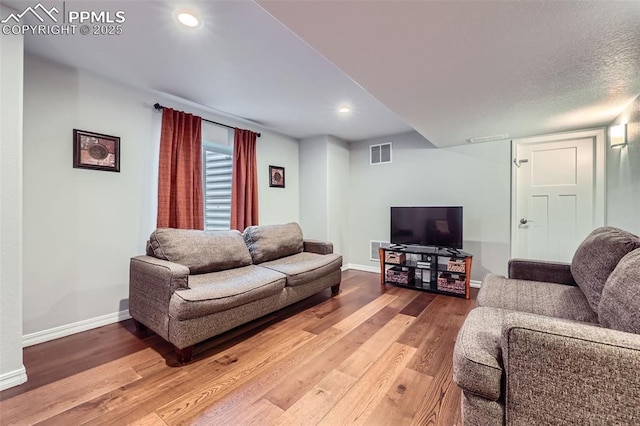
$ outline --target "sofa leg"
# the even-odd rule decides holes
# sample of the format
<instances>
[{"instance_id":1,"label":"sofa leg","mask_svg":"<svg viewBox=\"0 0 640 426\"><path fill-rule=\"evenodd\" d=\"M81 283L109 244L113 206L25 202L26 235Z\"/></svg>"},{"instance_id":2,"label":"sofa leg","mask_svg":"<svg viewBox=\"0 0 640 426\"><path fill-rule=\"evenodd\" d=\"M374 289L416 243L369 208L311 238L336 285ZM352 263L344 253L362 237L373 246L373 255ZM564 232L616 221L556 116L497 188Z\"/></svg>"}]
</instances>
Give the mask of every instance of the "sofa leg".
<instances>
[{"instance_id":1,"label":"sofa leg","mask_svg":"<svg viewBox=\"0 0 640 426\"><path fill-rule=\"evenodd\" d=\"M137 333L143 333L147 331L148 329L148 327L140 322L134 319L134 323L135 329Z\"/></svg>"},{"instance_id":2,"label":"sofa leg","mask_svg":"<svg viewBox=\"0 0 640 426\"><path fill-rule=\"evenodd\" d=\"M193 350L194 346L192 345L181 349L176 347L174 347L178 362L182 364L188 363L189 362L193 360Z\"/></svg>"},{"instance_id":3,"label":"sofa leg","mask_svg":"<svg viewBox=\"0 0 640 426\"><path fill-rule=\"evenodd\" d=\"M338 285L331 286L331 293L333 297L339 293L340 285L341 284L336 284Z\"/></svg>"}]
</instances>

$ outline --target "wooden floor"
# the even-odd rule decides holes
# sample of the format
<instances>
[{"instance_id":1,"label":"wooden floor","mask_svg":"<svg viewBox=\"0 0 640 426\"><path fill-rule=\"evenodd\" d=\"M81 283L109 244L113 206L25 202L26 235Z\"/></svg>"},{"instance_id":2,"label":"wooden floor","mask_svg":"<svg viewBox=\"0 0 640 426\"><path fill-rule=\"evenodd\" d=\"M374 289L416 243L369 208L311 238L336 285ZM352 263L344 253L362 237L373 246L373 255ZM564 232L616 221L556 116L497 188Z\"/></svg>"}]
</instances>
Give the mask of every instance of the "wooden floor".
<instances>
[{"instance_id":1,"label":"wooden floor","mask_svg":"<svg viewBox=\"0 0 640 426\"><path fill-rule=\"evenodd\" d=\"M169 425L180 424L225 425L352 425L460 425L460 391L452 381L452 353L456 334L474 301L392 287L380 288L378 274L346 271L339 296L330 299L330 290L196 346L196 359L188 365L177 365L171 346L152 333L137 337L130 320L27 348L24 352L24 361L29 379L24 385L0 392L0 424L98 425L103 424Z\"/></svg>"}]
</instances>

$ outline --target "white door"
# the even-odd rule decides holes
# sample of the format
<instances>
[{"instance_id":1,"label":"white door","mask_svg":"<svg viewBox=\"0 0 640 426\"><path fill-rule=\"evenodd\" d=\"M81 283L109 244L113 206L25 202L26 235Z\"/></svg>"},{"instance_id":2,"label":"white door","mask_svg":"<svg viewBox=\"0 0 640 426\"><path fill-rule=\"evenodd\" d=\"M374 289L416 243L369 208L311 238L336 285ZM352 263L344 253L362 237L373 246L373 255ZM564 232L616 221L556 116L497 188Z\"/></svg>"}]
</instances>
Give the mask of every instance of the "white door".
<instances>
[{"instance_id":1,"label":"white door","mask_svg":"<svg viewBox=\"0 0 640 426\"><path fill-rule=\"evenodd\" d=\"M580 242L596 227L602 225L604 214L599 212L599 206L597 158L597 142L595 137L570 137L566 134L563 139L541 137L530 140L516 141L514 149L515 209L512 219L514 223L513 257L566 262L570 262Z\"/></svg>"}]
</instances>

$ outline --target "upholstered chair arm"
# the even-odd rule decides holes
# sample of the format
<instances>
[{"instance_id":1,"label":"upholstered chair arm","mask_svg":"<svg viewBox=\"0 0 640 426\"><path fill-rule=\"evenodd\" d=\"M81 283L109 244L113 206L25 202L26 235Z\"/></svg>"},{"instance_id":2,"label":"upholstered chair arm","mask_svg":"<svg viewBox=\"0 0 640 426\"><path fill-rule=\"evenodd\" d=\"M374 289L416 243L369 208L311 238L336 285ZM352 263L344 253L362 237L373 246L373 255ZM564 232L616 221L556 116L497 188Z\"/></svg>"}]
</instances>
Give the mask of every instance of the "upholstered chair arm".
<instances>
[{"instance_id":1,"label":"upholstered chair arm","mask_svg":"<svg viewBox=\"0 0 640 426\"><path fill-rule=\"evenodd\" d=\"M135 257L130 260L129 303L129 313L135 319L151 329L162 337L168 340L168 312L171 296L175 290L188 288L189 267L145 255Z\"/></svg>"},{"instance_id":2,"label":"upholstered chair arm","mask_svg":"<svg viewBox=\"0 0 640 426\"><path fill-rule=\"evenodd\" d=\"M565 263L518 259L511 259L508 264L508 277L514 279L548 282L576 286L576 283L570 271L570 264Z\"/></svg>"},{"instance_id":3,"label":"upholstered chair arm","mask_svg":"<svg viewBox=\"0 0 640 426\"><path fill-rule=\"evenodd\" d=\"M501 345L505 376L505 402L506 424L635 424L640 416L640 335L603 328L594 325L514 312L506 315L502 327Z\"/></svg>"},{"instance_id":4,"label":"upholstered chair arm","mask_svg":"<svg viewBox=\"0 0 640 426\"><path fill-rule=\"evenodd\" d=\"M310 252L320 254L329 254L333 253L333 243L329 242L317 240L309 240L305 239L303 242L303 250L306 252Z\"/></svg>"},{"instance_id":5,"label":"upholstered chair arm","mask_svg":"<svg viewBox=\"0 0 640 426\"><path fill-rule=\"evenodd\" d=\"M190 271L188 267L172 262L145 255L132 258L130 264L130 281L147 286L149 291L155 291L156 288L163 286L169 289L172 294L175 290L188 289L188 279Z\"/></svg>"}]
</instances>

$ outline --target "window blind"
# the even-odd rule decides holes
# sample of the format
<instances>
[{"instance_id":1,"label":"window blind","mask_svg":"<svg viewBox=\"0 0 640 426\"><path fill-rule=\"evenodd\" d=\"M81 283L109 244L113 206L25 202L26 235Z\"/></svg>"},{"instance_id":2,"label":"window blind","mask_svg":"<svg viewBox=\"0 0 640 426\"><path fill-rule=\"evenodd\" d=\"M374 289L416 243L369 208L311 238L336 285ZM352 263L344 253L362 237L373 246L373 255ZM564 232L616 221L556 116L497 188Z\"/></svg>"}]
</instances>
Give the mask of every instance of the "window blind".
<instances>
[{"instance_id":1,"label":"window blind","mask_svg":"<svg viewBox=\"0 0 640 426\"><path fill-rule=\"evenodd\" d=\"M230 225L231 194L232 180L232 156L228 152L205 145L203 146L204 200L205 230L230 230Z\"/></svg>"}]
</instances>

